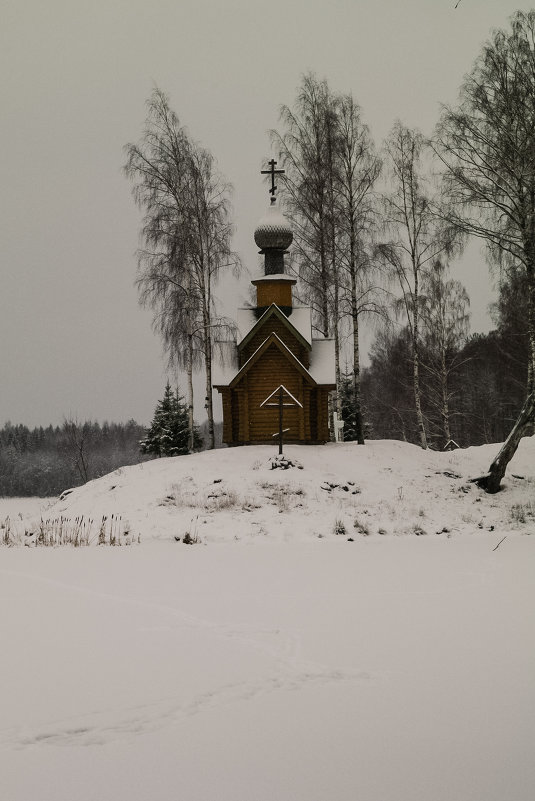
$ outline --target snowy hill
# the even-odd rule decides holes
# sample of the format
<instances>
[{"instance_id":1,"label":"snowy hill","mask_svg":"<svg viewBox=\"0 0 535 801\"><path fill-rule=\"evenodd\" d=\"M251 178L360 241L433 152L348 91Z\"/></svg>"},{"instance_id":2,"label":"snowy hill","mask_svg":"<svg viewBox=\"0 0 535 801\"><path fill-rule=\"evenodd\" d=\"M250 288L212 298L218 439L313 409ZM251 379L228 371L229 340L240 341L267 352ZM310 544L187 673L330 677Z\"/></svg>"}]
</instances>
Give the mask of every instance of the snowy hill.
<instances>
[{"instance_id":1,"label":"snowy hill","mask_svg":"<svg viewBox=\"0 0 535 801\"><path fill-rule=\"evenodd\" d=\"M270 540L298 540L331 536L335 528L349 537L365 535L436 534L470 534L488 530L503 535L516 531L524 533L535 528L535 437L525 438L511 464L501 493L490 497L468 480L485 473L500 445L477 447L446 453L424 451L413 445L396 441L369 441L364 448L353 443L318 446L286 446L285 456L302 466L284 470L271 468L275 447L264 446L233 448L160 460L124 468L78 488L45 511L48 518L90 516L97 521L112 514L129 523L128 530L133 537L181 538L187 533L205 543L239 540L249 542L266 537Z\"/></svg>"},{"instance_id":2,"label":"snowy hill","mask_svg":"<svg viewBox=\"0 0 535 801\"><path fill-rule=\"evenodd\" d=\"M176 801L532 801L535 788L535 690L535 535L535 441L524 440L498 496L487 496L467 480L486 471L496 445L440 455L394 441L286 449L303 468L270 469L271 448L238 448L156 461L119 470L74 491L43 509L43 519L113 518L120 539L132 547L0 547L2 678L0 685L0 766L3 798L13 801ZM0 521L9 512L15 525L28 529L40 522L24 500L0 501ZM175 541L188 532L199 538L199 546Z\"/></svg>"}]
</instances>

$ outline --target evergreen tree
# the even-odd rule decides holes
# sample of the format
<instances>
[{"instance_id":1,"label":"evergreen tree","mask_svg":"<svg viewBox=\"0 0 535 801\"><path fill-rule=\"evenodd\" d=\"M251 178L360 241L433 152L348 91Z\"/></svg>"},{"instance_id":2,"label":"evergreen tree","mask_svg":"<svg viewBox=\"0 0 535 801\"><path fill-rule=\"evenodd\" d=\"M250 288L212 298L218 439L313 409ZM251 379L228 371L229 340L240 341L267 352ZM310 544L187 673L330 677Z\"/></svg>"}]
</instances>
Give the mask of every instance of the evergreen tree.
<instances>
[{"instance_id":1,"label":"evergreen tree","mask_svg":"<svg viewBox=\"0 0 535 801\"><path fill-rule=\"evenodd\" d=\"M147 432L146 436L140 443L142 453L158 456L176 456L188 453L189 427L188 408L182 397L178 394L178 390L172 390L168 381L163 398L158 402L151 425ZM200 447L202 441L196 429L194 441L195 447Z\"/></svg>"},{"instance_id":2,"label":"evergreen tree","mask_svg":"<svg viewBox=\"0 0 535 801\"><path fill-rule=\"evenodd\" d=\"M346 372L341 374L340 396L342 415L342 420L344 421L343 436L343 441L360 441L361 438L371 438L372 432L372 428L367 420L364 419L368 411L359 404L359 408L355 404L354 397L353 372Z\"/></svg>"}]
</instances>

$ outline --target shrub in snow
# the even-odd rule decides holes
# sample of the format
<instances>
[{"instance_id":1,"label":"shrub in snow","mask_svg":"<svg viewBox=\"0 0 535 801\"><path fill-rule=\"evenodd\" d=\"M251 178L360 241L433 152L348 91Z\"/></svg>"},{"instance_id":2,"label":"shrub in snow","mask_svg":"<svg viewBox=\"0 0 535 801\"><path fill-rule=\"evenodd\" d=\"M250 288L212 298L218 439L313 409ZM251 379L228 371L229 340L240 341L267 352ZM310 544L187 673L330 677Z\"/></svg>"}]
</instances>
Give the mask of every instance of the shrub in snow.
<instances>
[{"instance_id":1,"label":"shrub in snow","mask_svg":"<svg viewBox=\"0 0 535 801\"><path fill-rule=\"evenodd\" d=\"M191 522L190 530L186 531L182 536L176 535L174 539L178 542L182 541L185 544L195 544L200 542L197 531L198 521L198 514Z\"/></svg>"},{"instance_id":2,"label":"shrub in snow","mask_svg":"<svg viewBox=\"0 0 535 801\"><path fill-rule=\"evenodd\" d=\"M197 490L191 476L187 476L182 479L180 484L176 483L171 485L167 495L159 501L159 506L175 506L180 508L185 507L198 507L201 503L197 494Z\"/></svg>"},{"instance_id":3,"label":"shrub in snow","mask_svg":"<svg viewBox=\"0 0 535 801\"><path fill-rule=\"evenodd\" d=\"M369 527L367 523L358 518L356 518L353 524L356 532L364 536L368 536L370 533Z\"/></svg>"},{"instance_id":4,"label":"shrub in snow","mask_svg":"<svg viewBox=\"0 0 535 801\"><path fill-rule=\"evenodd\" d=\"M423 536L427 535L427 531L425 531L419 523L415 523L412 528L412 532L417 536Z\"/></svg>"},{"instance_id":5,"label":"shrub in snow","mask_svg":"<svg viewBox=\"0 0 535 801\"><path fill-rule=\"evenodd\" d=\"M303 469L302 464L295 459L291 459L282 455L278 455L273 457L272 457L270 461L271 469L281 469L285 470L293 467L299 469Z\"/></svg>"},{"instance_id":6,"label":"shrub in snow","mask_svg":"<svg viewBox=\"0 0 535 801\"><path fill-rule=\"evenodd\" d=\"M263 482L258 485L265 491L267 500L278 507L279 512L287 512L294 508L302 507L302 503L298 499L304 497L304 490L300 487L287 486L283 484L274 484L267 482Z\"/></svg>"},{"instance_id":7,"label":"shrub in snow","mask_svg":"<svg viewBox=\"0 0 535 801\"><path fill-rule=\"evenodd\" d=\"M219 489L221 490L214 491L207 495L206 500L205 507L207 511L221 511L227 509L232 509L241 504L237 493L231 489Z\"/></svg>"},{"instance_id":8,"label":"shrub in snow","mask_svg":"<svg viewBox=\"0 0 535 801\"><path fill-rule=\"evenodd\" d=\"M16 538L13 531L11 526L11 522L9 517L0 522L1 540L2 544L6 546L11 546L16 544Z\"/></svg>"},{"instance_id":9,"label":"shrub in snow","mask_svg":"<svg viewBox=\"0 0 535 801\"><path fill-rule=\"evenodd\" d=\"M347 536L347 531L344 523L341 519L336 519L334 525L333 529L333 533L338 536Z\"/></svg>"},{"instance_id":10,"label":"shrub in snow","mask_svg":"<svg viewBox=\"0 0 535 801\"><path fill-rule=\"evenodd\" d=\"M337 490L339 490L343 492L350 493L353 495L360 494L361 491L359 487L355 486L354 482L349 481L345 484L339 484L334 482L324 481L320 488L325 491L330 492Z\"/></svg>"},{"instance_id":11,"label":"shrub in snow","mask_svg":"<svg viewBox=\"0 0 535 801\"><path fill-rule=\"evenodd\" d=\"M519 503L512 505L510 512L511 520L523 524L527 522L527 518L535 518L535 504L528 502L523 504Z\"/></svg>"}]
</instances>

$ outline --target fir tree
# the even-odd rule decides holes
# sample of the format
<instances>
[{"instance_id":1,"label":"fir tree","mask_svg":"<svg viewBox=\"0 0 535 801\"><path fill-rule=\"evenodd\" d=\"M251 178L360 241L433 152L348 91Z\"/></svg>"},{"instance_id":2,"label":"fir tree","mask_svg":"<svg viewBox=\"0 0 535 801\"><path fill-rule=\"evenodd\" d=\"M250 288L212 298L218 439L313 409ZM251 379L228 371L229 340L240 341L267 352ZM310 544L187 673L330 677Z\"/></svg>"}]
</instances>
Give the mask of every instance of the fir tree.
<instances>
[{"instance_id":1,"label":"fir tree","mask_svg":"<svg viewBox=\"0 0 535 801\"><path fill-rule=\"evenodd\" d=\"M344 441L359 441L359 433L366 438L371 438L372 434L372 430L368 421L361 419L359 422L359 414L354 402L354 392L352 375L347 373L342 373L340 387L340 395L342 414L342 420L344 421L343 436ZM363 407L361 411L363 417L366 413L366 409Z\"/></svg>"},{"instance_id":2,"label":"fir tree","mask_svg":"<svg viewBox=\"0 0 535 801\"><path fill-rule=\"evenodd\" d=\"M183 398L179 395L178 390L172 390L168 381L167 383L163 399L158 402L151 425L147 432L146 436L140 443L142 453L158 456L176 456L188 453L189 426L188 419L188 410ZM195 429L195 446L200 448L201 442L199 434Z\"/></svg>"}]
</instances>

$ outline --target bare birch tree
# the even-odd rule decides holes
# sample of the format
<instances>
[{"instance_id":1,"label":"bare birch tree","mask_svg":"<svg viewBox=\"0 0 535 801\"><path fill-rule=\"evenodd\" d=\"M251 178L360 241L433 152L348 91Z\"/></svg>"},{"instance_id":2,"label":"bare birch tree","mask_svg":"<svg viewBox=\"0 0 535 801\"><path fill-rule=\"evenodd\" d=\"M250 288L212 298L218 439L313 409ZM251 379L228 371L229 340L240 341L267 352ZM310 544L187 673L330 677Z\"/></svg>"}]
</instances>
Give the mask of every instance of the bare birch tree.
<instances>
[{"instance_id":1,"label":"bare birch tree","mask_svg":"<svg viewBox=\"0 0 535 801\"><path fill-rule=\"evenodd\" d=\"M285 105L280 108L280 120L284 132L272 131L271 137L285 172L283 183L285 210L292 223L298 272L304 295L311 304L315 313L317 329L327 338L333 329L330 302L333 279L332 273L333 255L333 184L332 167L334 155L334 118L336 101L325 80L319 81L311 72L303 77L298 93L294 110Z\"/></svg>"},{"instance_id":2,"label":"bare birch tree","mask_svg":"<svg viewBox=\"0 0 535 801\"><path fill-rule=\"evenodd\" d=\"M469 298L465 288L459 281L446 277L446 266L438 260L424 280L422 314L424 350L423 366L431 380L428 387L429 401L438 411L442 436L446 446L452 439L450 420L453 392L451 385L451 377L460 368L463 361L461 350L469 330Z\"/></svg>"},{"instance_id":3,"label":"bare birch tree","mask_svg":"<svg viewBox=\"0 0 535 801\"><path fill-rule=\"evenodd\" d=\"M472 70L462 85L459 105L455 108L445 108L437 130L436 149L446 168L444 187L450 202L448 214L450 221L463 231L487 241L494 253L507 253L525 273L528 297L528 318L529 352L526 401L510 434L486 475L477 480L488 492L497 492L509 461L513 456L522 437L533 432L535 417L535 11L518 11L512 16L510 31L497 30L484 46Z\"/></svg>"},{"instance_id":4,"label":"bare birch tree","mask_svg":"<svg viewBox=\"0 0 535 801\"><path fill-rule=\"evenodd\" d=\"M294 108L282 107L280 116L283 132L272 131L272 138L286 173L283 180L285 208L294 228L297 271L304 297L310 302L315 314L317 328L326 336L332 335L335 341L336 411L341 415L341 325L345 317L349 319L353 348L352 390L358 441L364 443L360 395L359 319L364 312L376 307L376 300L372 296L372 286L368 279L371 260L366 250L372 218L372 189L382 167L375 153L369 131L362 121L360 108L351 95L340 95L332 92L325 80L320 81L311 73L303 77Z\"/></svg>"},{"instance_id":5,"label":"bare birch tree","mask_svg":"<svg viewBox=\"0 0 535 801\"><path fill-rule=\"evenodd\" d=\"M91 437L91 423L81 423L76 419L70 418L64 420L62 430L65 436L66 450L72 462L74 468L83 484L89 481L91 472L89 450L89 445Z\"/></svg>"},{"instance_id":6,"label":"bare birch tree","mask_svg":"<svg viewBox=\"0 0 535 801\"><path fill-rule=\"evenodd\" d=\"M369 255L369 247L374 226L375 199L373 195L373 189L381 170L381 161L376 155L368 128L362 121L360 108L351 95L345 95L340 98L337 111L337 141L338 155L336 167L337 213L340 240L338 248L340 282L342 286L344 306L348 308L352 341L352 402L355 419L355 435L359 444L364 444L364 428L362 416L360 382L360 355L359 322L364 313L380 311L377 299L377 288L373 284L372 260Z\"/></svg>"},{"instance_id":7,"label":"bare birch tree","mask_svg":"<svg viewBox=\"0 0 535 801\"><path fill-rule=\"evenodd\" d=\"M450 253L453 245L449 230L441 226L432 210L431 194L425 184L422 162L424 143L423 137L418 131L407 128L397 121L386 144L387 163L392 183L391 192L385 196L385 228L389 241L377 246L377 254L396 280L401 291L399 306L403 309L408 325L411 338L413 386L414 402L421 448L426 449L428 444L424 416L422 411L420 379L421 359L421 338L422 280L437 259Z\"/></svg>"},{"instance_id":8,"label":"bare birch tree","mask_svg":"<svg viewBox=\"0 0 535 801\"><path fill-rule=\"evenodd\" d=\"M230 246L232 231L229 202L230 187L216 171L213 158L209 152L193 142L170 106L166 95L156 87L147 103L148 111L145 128L140 144L127 144L125 173L134 183L133 191L136 202L144 211L144 216L137 282L141 302L154 310L154 326L162 338L170 363L186 369L188 384L188 412L190 427L190 445L194 442L193 413L193 371L203 362L206 374L206 393L205 406L208 418L209 447L214 448L214 432L211 379L213 328L225 325L225 321L217 316L212 289L223 268L239 269L239 259Z\"/></svg>"},{"instance_id":9,"label":"bare birch tree","mask_svg":"<svg viewBox=\"0 0 535 801\"><path fill-rule=\"evenodd\" d=\"M190 253L192 264L192 275L195 295L199 298L203 356L206 376L206 389L205 404L208 420L209 448L215 448L212 391L212 362L214 338L221 338L225 330L232 330L232 323L216 314L213 290L223 270L230 269L235 276L240 272L241 264L238 254L232 250L231 243L234 227L230 220L230 199L231 187L216 170L212 155L206 150L197 146L192 153L190 164L189 205L190 212L189 229L191 234Z\"/></svg>"}]
</instances>

